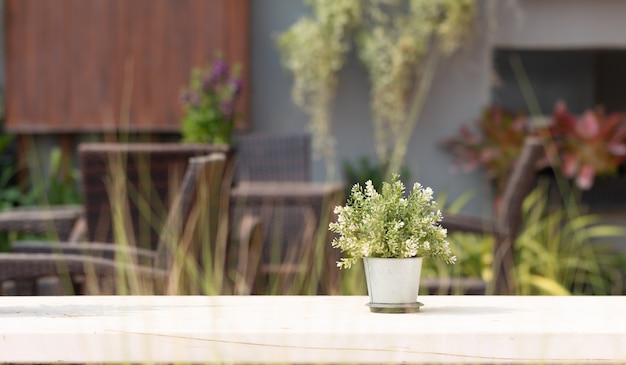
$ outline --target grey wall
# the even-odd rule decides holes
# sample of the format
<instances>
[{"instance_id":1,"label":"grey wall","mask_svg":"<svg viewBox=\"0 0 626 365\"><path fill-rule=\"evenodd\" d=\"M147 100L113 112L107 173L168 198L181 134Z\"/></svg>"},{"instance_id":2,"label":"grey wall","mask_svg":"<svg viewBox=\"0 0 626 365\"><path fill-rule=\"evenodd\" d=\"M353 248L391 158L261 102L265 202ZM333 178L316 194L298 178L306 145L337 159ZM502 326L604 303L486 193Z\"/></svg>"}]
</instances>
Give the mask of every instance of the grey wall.
<instances>
[{"instance_id":1,"label":"grey wall","mask_svg":"<svg viewBox=\"0 0 626 365\"><path fill-rule=\"evenodd\" d=\"M493 42L495 46L514 46L520 48L542 48L561 49L626 47L626 23L623 18L626 13L626 2L621 0L502 0L502 3L510 3L506 6L501 6L495 14L499 21L498 31L493 34Z\"/></svg>"},{"instance_id":2,"label":"grey wall","mask_svg":"<svg viewBox=\"0 0 626 365\"><path fill-rule=\"evenodd\" d=\"M442 63L435 78L432 89L409 147L406 162L411 171L411 177L424 185L431 186L437 192L447 192L454 197L470 189L476 191L476 196L466 208L477 214L489 214L491 203L488 191L484 191L480 174L464 175L450 175L451 156L437 147L438 141L455 133L459 124L472 120L489 101L489 82L490 58L485 35L487 22L481 22L477 27L474 39L466 44L456 56ZM275 46L274 36L294 23L306 8L299 1L287 0L251 1L253 85L252 120L255 131L272 132L295 132L306 131L307 118L290 101L291 76L280 66L280 56ZM341 165L345 160L354 160L365 155L374 156L374 141L368 101L369 88L365 70L352 54L349 61L341 72L339 89L335 105L333 132L337 140L337 165ZM327 180L325 165L319 160L315 162L314 175L316 180ZM336 179L341 178L341 173L337 172Z\"/></svg>"}]
</instances>

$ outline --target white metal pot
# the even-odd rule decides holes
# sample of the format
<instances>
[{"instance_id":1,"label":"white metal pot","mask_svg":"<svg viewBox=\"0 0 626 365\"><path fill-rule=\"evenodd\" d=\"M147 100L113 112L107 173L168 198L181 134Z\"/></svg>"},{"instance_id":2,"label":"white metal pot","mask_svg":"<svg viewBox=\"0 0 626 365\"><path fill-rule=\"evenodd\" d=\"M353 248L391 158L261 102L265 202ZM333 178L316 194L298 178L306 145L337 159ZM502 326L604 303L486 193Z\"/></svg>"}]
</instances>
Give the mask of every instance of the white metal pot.
<instances>
[{"instance_id":1,"label":"white metal pot","mask_svg":"<svg viewBox=\"0 0 626 365\"><path fill-rule=\"evenodd\" d=\"M419 286L422 264L422 257L408 258L379 258L363 257L367 286L371 304L396 305L404 305L416 303L419 290Z\"/></svg>"}]
</instances>

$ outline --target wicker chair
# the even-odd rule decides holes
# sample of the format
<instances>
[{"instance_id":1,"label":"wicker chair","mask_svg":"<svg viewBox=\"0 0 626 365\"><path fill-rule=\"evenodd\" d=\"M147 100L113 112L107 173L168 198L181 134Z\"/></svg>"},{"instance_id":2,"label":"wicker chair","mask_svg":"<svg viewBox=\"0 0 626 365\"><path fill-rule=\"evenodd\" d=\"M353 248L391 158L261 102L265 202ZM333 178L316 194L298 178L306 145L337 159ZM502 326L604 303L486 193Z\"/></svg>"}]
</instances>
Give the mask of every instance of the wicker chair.
<instances>
[{"instance_id":1,"label":"wicker chair","mask_svg":"<svg viewBox=\"0 0 626 365\"><path fill-rule=\"evenodd\" d=\"M231 149L224 145L165 143L84 143L79 145L78 151L83 182L83 195L87 240L94 242L114 242L113 227L112 203L123 203L122 207L128 209L127 215L130 219L126 228L128 234L127 239L136 246L151 249L155 249L159 239L160 230L167 215L173 196L176 192L188 163L189 158L217 152L225 153L227 160L226 171L227 179L231 179Z\"/></svg>"},{"instance_id":2,"label":"wicker chair","mask_svg":"<svg viewBox=\"0 0 626 365\"><path fill-rule=\"evenodd\" d=\"M53 234L60 240L67 241L74 240L76 236L80 234L80 225L79 221L83 214L83 205L64 205L60 206L39 207L41 206L18 207L10 210L0 212L0 231L5 232L11 232L30 233L38 235L46 235Z\"/></svg>"},{"instance_id":3,"label":"wicker chair","mask_svg":"<svg viewBox=\"0 0 626 365\"><path fill-rule=\"evenodd\" d=\"M237 141L237 153L235 173L236 187L250 186L250 190L265 191L265 193L252 194L244 198L236 194L233 197L231 210L235 221L243 213L257 215L262 218L264 225L263 263L256 289L258 293L288 293L295 294L306 292L304 280L310 272L313 252L320 228L328 218L329 205L338 203L337 190L343 194L343 189L318 189L315 193L311 179L311 139L309 134L288 134L278 135L252 134L239 137ZM330 292L326 287L319 292ZM324 226L323 233L327 232Z\"/></svg>"},{"instance_id":4,"label":"wicker chair","mask_svg":"<svg viewBox=\"0 0 626 365\"><path fill-rule=\"evenodd\" d=\"M61 241L78 241L86 233L90 241L113 241L109 224L99 221L101 211L109 211L108 199L102 199L106 191L105 183L101 178L106 172L105 155L112 153L122 153L132 156L126 168L127 172L132 172L131 178L139 180L140 169L149 169L149 173L143 176L158 182L153 191L160 198L165 198L168 174L173 173L181 177L189 157L202 155L214 152L225 152L230 160L231 150L225 146L194 144L162 143L88 143L79 146L81 162L81 174L90 182L83 184L84 190L85 205L40 206L20 207L0 212L0 232L16 232L55 236ZM151 241L154 245L158 239L158 232L152 232ZM132 208L134 217L138 217L136 208ZM110 215L106 212L102 217Z\"/></svg>"},{"instance_id":5,"label":"wicker chair","mask_svg":"<svg viewBox=\"0 0 626 365\"><path fill-rule=\"evenodd\" d=\"M492 291L488 287L488 283L479 278L453 278L431 279L422 280L421 285L430 293L437 293L448 294L452 293L473 294L485 294L491 291L495 294L508 295L513 294L514 277L514 256L515 242L520 230L523 201L535 185L536 180L537 166L544 152L542 142L537 137L528 137L525 141L522 151L514 166L505 188L502 199L494 215L496 220L491 221L457 214L445 213L442 225L450 232L463 232L494 235L494 253L493 265L494 279Z\"/></svg>"},{"instance_id":6,"label":"wicker chair","mask_svg":"<svg viewBox=\"0 0 626 365\"><path fill-rule=\"evenodd\" d=\"M243 181L265 182L284 181L296 181L305 182L311 180L311 137L307 134L287 134L283 135L265 134L251 134L237 137L237 160L235 175L236 182Z\"/></svg>"},{"instance_id":7,"label":"wicker chair","mask_svg":"<svg viewBox=\"0 0 626 365\"><path fill-rule=\"evenodd\" d=\"M146 287L133 289L149 293L195 293L200 290L189 280L188 269L196 273L203 273L204 257L213 256L205 253L221 245L222 250L227 241L216 242L225 236L221 231L229 226L222 223L228 214L219 214L221 209L229 206L221 189L230 185L224 177L228 163L223 152L206 157L191 158L178 193L174 197L166 222L155 250L93 242L69 244L61 243L21 242L13 245L14 253L0 254L0 281L33 282L44 276L63 276L68 278L76 291L92 293L107 289L105 285L119 284L120 272L127 273L128 287L132 287L130 279L135 279L133 283L150 284ZM258 241L259 221L251 217L246 217L244 231L236 232L241 244L235 248L247 252L255 249L254 240ZM237 271L236 280L252 280L248 261L236 267L229 261L224 261L223 271ZM198 227L210 227L208 239L206 233L198 235ZM238 284L239 290L246 290L251 284ZM125 287L117 286L117 292L124 292ZM200 218L209 224L196 224ZM233 254L225 257L238 256L237 249ZM211 272L216 273L216 267L211 266ZM204 204L193 204L200 201Z\"/></svg>"}]
</instances>

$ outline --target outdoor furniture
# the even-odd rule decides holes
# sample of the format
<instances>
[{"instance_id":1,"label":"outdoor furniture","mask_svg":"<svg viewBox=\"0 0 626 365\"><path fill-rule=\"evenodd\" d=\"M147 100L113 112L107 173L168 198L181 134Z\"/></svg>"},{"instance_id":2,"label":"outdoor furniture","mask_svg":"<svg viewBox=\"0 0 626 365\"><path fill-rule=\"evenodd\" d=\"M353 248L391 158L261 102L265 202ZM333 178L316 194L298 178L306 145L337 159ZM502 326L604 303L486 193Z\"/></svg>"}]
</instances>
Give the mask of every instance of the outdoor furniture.
<instances>
[{"instance_id":1,"label":"outdoor furniture","mask_svg":"<svg viewBox=\"0 0 626 365\"><path fill-rule=\"evenodd\" d=\"M307 134L259 134L239 135L236 140L236 154L237 162L235 176L236 183L242 181L270 182L279 181L311 181L311 136Z\"/></svg>"},{"instance_id":2,"label":"outdoor furniture","mask_svg":"<svg viewBox=\"0 0 626 365\"><path fill-rule=\"evenodd\" d=\"M174 143L89 143L79 145L79 155L81 168L84 205L73 205L44 207L40 206L15 208L8 211L0 212L0 231L10 231L43 235L55 235L60 242L76 242L86 239L92 242L113 242L113 236L111 208L105 177L111 175L109 160L115 157L119 162L117 175L128 179L130 188L147 194L140 197L135 193L133 199L128 204L133 223L128 225L133 232L127 237L136 245L155 249L159 236L158 227L162 226L168 210L164 203L171 200L171 196L174 176L181 178L190 157L217 151L229 152L224 146L182 144ZM53 273L57 269L51 257L41 257L34 262L32 257L20 258L13 256L19 269L7 266L0 268L8 277L21 278L19 282L15 282L15 292L25 294L38 292L38 280L25 279L29 274L31 278L44 278L46 273ZM41 254L49 252L51 243L37 243L29 242L27 246L23 243L13 246L12 252L24 250ZM86 264L85 259L67 257L66 264L75 263L76 267L67 270L77 274L82 271L77 268ZM150 238L148 242L139 242L140 235ZM139 214L139 199L144 206L143 212ZM144 209L158 201L160 206L146 209ZM73 290L81 290L75 281ZM71 253L76 253L77 249L73 247ZM25 274L16 275L24 270Z\"/></svg>"},{"instance_id":3,"label":"outdoor furniture","mask_svg":"<svg viewBox=\"0 0 626 365\"><path fill-rule=\"evenodd\" d=\"M231 178L232 149L225 145L168 143L82 143L78 147L83 193L87 240L94 242L114 242L114 224L112 212L112 204L118 204L127 209L127 238L135 245L139 247L155 249L160 237L160 229L169 211L169 207L180 183L190 158L217 152L225 153L227 165L223 174L229 182Z\"/></svg>"},{"instance_id":4,"label":"outdoor furniture","mask_svg":"<svg viewBox=\"0 0 626 365\"><path fill-rule=\"evenodd\" d=\"M292 181L262 182L241 182L231 190L231 199L233 207L246 206L239 212L265 212L264 217L276 220L290 222L286 214L296 214L301 221L295 223L302 228L299 232L292 227L284 227L277 223L286 237L280 237L280 242L271 241L273 237L269 236L270 244L266 246L255 289L260 292L274 286L276 291L292 293L302 289L297 286L307 286L323 293L337 292L339 284L336 262L338 258L331 248L329 234L326 228L333 215L333 210L336 205L343 204L344 192L344 185L340 183L304 182ZM313 279L313 268L317 266L319 271ZM311 281L316 279L317 283Z\"/></svg>"},{"instance_id":5,"label":"outdoor furniture","mask_svg":"<svg viewBox=\"0 0 626 365\"><path fill-rule=\"evenodd\" d=\"M331 217L333 205L341 202L340 188L338 184L313 182L311 178L311 136L307 134L250 134L239 136L236 141L236 155L235 184L232 193L231 208L235 222L242 213L252 214L260 217L264 224L264 243L257 292L262 293L300 294L304 292L310 292L306 277L310 277L313 261L323 261L328 258L326 246L330 246L330 239L320 239L328 237L327 224ZM322 283L322 288L317 288L324 292L333 291L327 283Z\"/></svg>"},{"instance_id":6,"label":"outdoor furniture","mask_svg":"<svg viewBox=\"0 0 626 365\"><path fill-rule=\"evenodd\" d=\"M226 155L228 172L224 172L230 182L232 171L231 151L228 146L219 145L169 143L83 143L78 146L78 154L82 178L83 206L64 208L73 212L82 212L81 216L72 215L72 220L64 219L63 227L72 227L71 232L63 235L58 239L63 242L76 242L80 240L91 242L118 242L122 240L131 246L154 250L160 238L160 230L164 224L172 201L177 192L190 157L204 155L214 152L220 152ZM31 227L50 227L49 215L44 213L48 208L30 208L27 221ZM24 279L17 289L25 295L32 288L36 288L36 284ZM118 211L123 217L118 218L119 225L113 230L114 222L112 211L112 201L117 205ZM34 243L30 242L28 250L41 246L44 251L49 250L50 243ZM16 252L26 247L22 244L13 246L12 251ZM57 215L56 220L69 215L65 213ZM114 231L120 236L114 240ZM62 239L65 235L70 238Z\"/></svg>"},{"instance_id":7,"label":"outdoor furniture","mask_svg":"<svg viewBox=\"0 0 626 365\"><path fill-rule=\"evenodd\" d=\"M106 181L102 178L110 173L107 161L112 154L118 155L119 167L125 169L118 174L127 176L131 184L139 189L139 184L143 182L144 194L150 195L142 198L158 198L162 202L167 202L171 177L175 176L182 177L190 157L204 155L214 152L226 152L230 164L232 152L227 146L202 144L158 143L83 143L78 146L81 171L84 205L42 206L20 207L0 212L0 231L28 233L42 235L55 235L59 241L75 241L86 238L91 241L113 242L110 209L108 201ZM154 228L155 222L147 222L151 218L163 220L167 213L167 208L162 205L157 216L152 212L148 215L138 213L137 203L138 197L130 205L135 235L140 228L150 230L150 243L153 247L158 242L158 232Z\"/></svg>"},{"instance_id":8,"label":"outdoor furniture","mask_svg":"<svg viewBox=\"0 0 626 365\"><path fill-rule=\"evenodd\" d=\"M118 284L119 280L109 280L123 270L122 280L127 279L131 288L134 280L147 287L135 288L150 293L196 293L204 283L196 283L198 274L210 269L216 276L219 268L225 272L216 285L219 291L230 270L242 272L235 280L253 279L246 271L247 262L234 269L225 257L221 267L204 267L207 251L222 249L226 242L217 238L222 234L219 227L228 227L221 223L227 217L227 213L220 214L220 208L229 206L223 197L224 175L227 165L227 159L223 153L216 153L208 156L191 158L180 187L179 194L175 196L157 246L154 250L128 246L127 242L117 245L102 243L59 243L25 242L13 244L14 253L0 254L0 283L9 280L18 281L33 280L45 276L67 277L75 288L80 284L87 283L88 287L78 291L97 292L103 289L101 284ZM253 245L254 231L258 229L258 221L245 218L247 232L238 232L237 237L249 240L242 244ZM196 236L199 227L209 227L209 241L204 240L206 235ZM239 285L244 288L252 285Z\"/></svg>"},{"instance_id":9,"label":"outdoor furniture","mask_svg":"<svg viewBox=\"0 0 626 365\"><path fill-rule=\"evenodd\" d=\"M538 138L528 137L525 141L522 151L512 170L511 175L508 179L501 201L495 209L493 221L458 214L444 213L444 218L441 224L451 232L465 232L483 234L490 234L494 236L494 252L493 265L494 279L492 291L496 294L513 294L514 276L513 278L515 241L519 233L521 222L522 205L525 198L535 186L537 175L537 165L544 153L542 143ZM422 280L422 286L426 288L429 293L451 293L457 291L467 294L484 294L489 292L488 283L479 278L430 278Z\"/></svg>"},{"instance_id":10,"label":"outdoor furniture","mask_svg":"<svg viewBox=\"0 0 626 365\"><path fill-rule=\"evenodd\" d=\"M41 235L56 234L59 240L66 241L73 240L73 236L79 234L76 230L77 224L79 220L83 215L83 209L82 205L64 205L62 206L56 206L42 207L38 206L30 207L20 207L5 211L0 212L0 231L7 232L14 232L29 233Z\"/></svg>"},{"instance_id":11,"label":"outdoor furniture","mask_svg":"<svg viewBox=\"0 0 626 365\"><path fill-rule=\"evenodd\" d=\"M623 314L626 296L606 296L419 296L424 305L418 313L404 314L370 313L365 296L72 296L39 298L11 297L0 300L0 363L104 363L301 364L622 364L626 362L626 318Z\"/></svg>"}]
</instances>

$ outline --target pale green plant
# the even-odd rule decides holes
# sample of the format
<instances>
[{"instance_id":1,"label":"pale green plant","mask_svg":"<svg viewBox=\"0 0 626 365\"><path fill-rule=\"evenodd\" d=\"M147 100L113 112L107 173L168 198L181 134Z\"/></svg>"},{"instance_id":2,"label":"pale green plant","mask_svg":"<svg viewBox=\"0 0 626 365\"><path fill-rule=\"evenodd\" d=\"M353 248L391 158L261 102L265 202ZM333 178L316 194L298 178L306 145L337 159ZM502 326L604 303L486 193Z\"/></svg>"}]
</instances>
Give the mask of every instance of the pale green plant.
<instances>
[{"instance_id":1,"label":"pale green plant","mask_svg":"<svg viewBox=\"0 0 626 365\"><path fill-rule=\"evenodd\" d=\"M344 65L347 53L351 46L348 33L360 19L362 2L359 0L308 0L314 11L314 17L302 17L286 31L279 36L277 40L278 47L282 54L283 64L293 75L292 97L296 105L302 109L310 117L309 128L312 133L315 151L323 153L329 171L334 169L332 162L334 158L334 141L331 130L331 112L332 102L335 96L338 80L338 72Z\"/></svg>"},{"instance_id":2,"label":"pale green plant","mask_svg":"<svg viewBox=\"0 0 626 365\"><path fill-rule=\"evenodd\" d=\"M452 264L456 259L449 247L446 230L438 224L442 219L442 214L433 198L433 189L422 187L419 183L415 183L410 193L406 195L404 185L399 178L399 174L394 174L390 182L384 182L380 194L374 187L371 180L367 181L364 188L359 184L355 184L346 206L336 206L337 221L329 223L329 229L340 235L332 241L332 246L341 250L346 255L337 262L339 268L349 268L363 257L407 258L408 257L431 257L440 259Z\"/></svg>"},{"instance_id":3,"label":"pale green plant","mask_svg":"<svg viewBox=\"0 0 626 365\"><path fill-rule=\"evenodd\" d=\"M359 58L366 67L372 87L370 95L370 103L373 119L376 154L381 166L387 166L386 177L399 171L411 136L436 69L440 56L448 56L458 48L464 38L469 34L474 19L475 0L307 0L313 9L313 16L304 16L278 37L278 47L281 53L283 64L293 75L292 97L295 103L309 115L309 127L313 134L316 150L322 152L332 170L334 154L334 139L331 132L331 109L338 82L338 73L345 64L347 54L355 41Z\"/></svg>"},{"instance_id":4,"label":"pale green plant","mask_svg":"<svg viewBox=\"0 0 626 365\"><path fill-rule=\"evenodd\" d=\"M367 69L371 85L370 102L374 125L377 158L388 166L386 173L398 172L404 156L408 139L411 135L436 69L433 63L441 56L448 56L458 48L463 38L469 34L474 16L474 0L414 0L409 2L393 0L371 0L367 8L362 27L358 31L357 42L360 59ZM423 62L430 52L429 62Z\"/></svg>"}]
</instances>

